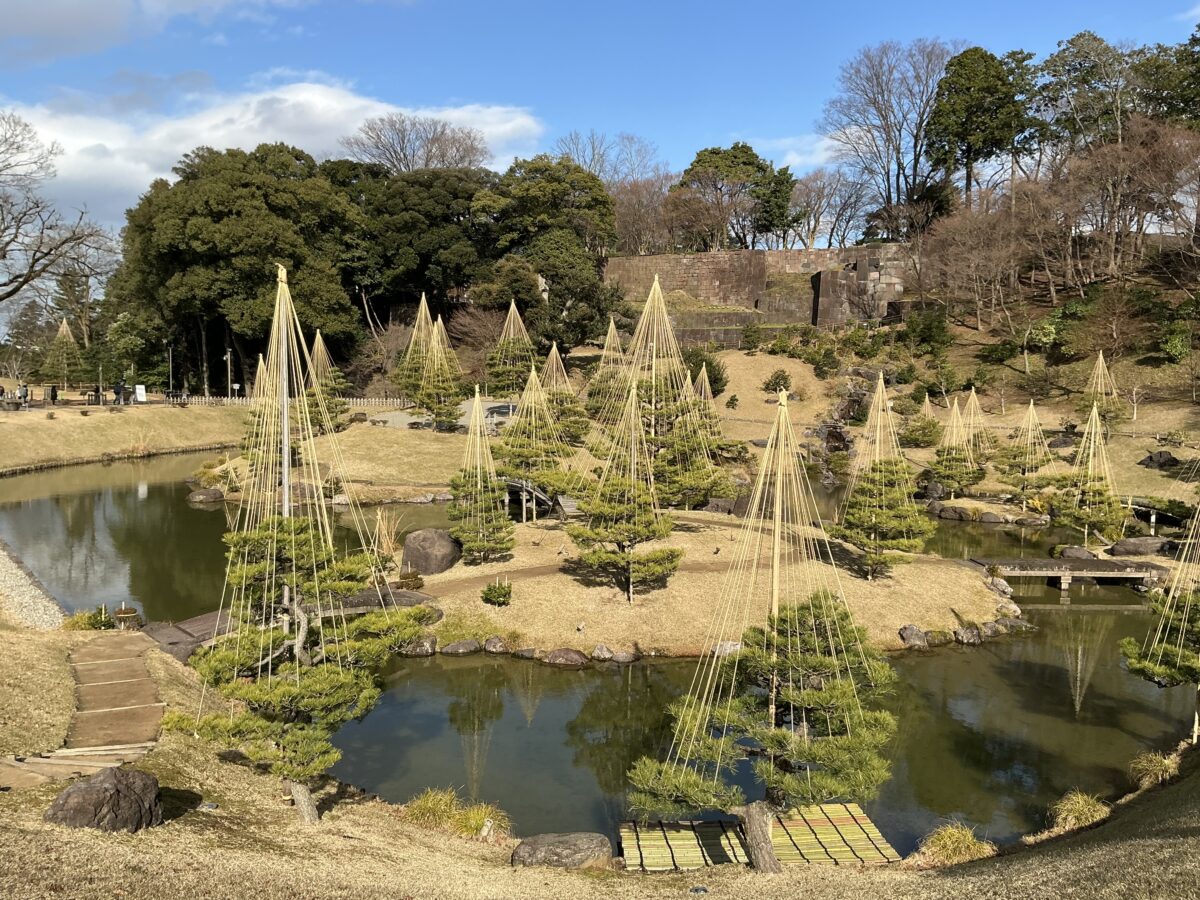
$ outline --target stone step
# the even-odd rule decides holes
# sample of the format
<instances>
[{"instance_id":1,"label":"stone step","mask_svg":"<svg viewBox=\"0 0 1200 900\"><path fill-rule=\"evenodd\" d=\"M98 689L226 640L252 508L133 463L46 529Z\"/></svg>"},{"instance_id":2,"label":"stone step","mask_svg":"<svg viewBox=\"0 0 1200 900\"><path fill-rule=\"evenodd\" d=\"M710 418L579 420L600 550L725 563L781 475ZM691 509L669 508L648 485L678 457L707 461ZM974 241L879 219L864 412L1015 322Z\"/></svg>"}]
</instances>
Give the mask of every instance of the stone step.
<instances>
[{"instance_id":1,"label":"stone step","mask_svg":"<svg viewBox=\"0 0 1200 900\"><path fill-rule=\"evenodd\" d=\"M36 772L20 764L9 758L0 758L0 790L21 790L36 787L54 780L51 776Z\"/></svg>"},{"instance_id":2,"label":"stone step","mask_svg":"<svg viewBox=\"0 0 1200 900\"><path fill-rule=\"evenodd\" d=\"M13 761L12 765L18 770L42 776L49 780L57 780L80 776L92 775L104 769L114 767L115 763L80 763L73 765L65 765L58 761L54 761L38 758L27 758Z\"/></svg>"},{"instance_id":3,"label":"stone step","mask_svg":"<svg viewBox=\"0 0 1200 900\"><path fill-rule=\"evenodd\" d=\"M103 683L147 677L147 672L144 661L140 656L126 659L101 661L78 666L73 670L76 682L81 685Z\"/></svg>"},{"instance_id":4,"label":"stone step","mask_svg":"<svg viewBox=\"0 0 1200 900\"><path fill-rule=\"evenodd\" d=\"M95 710L139 707L159 702L155 682L146 674L144 666L142 678L127 680L77 685L78 712L84 713Z\"/></svg>"},{"instance_id":5,"label":"stone step","mask_svg":"<svg viewBox=\"0 0 1200 900\"><path fill-rule=\"evenodd\" d=\"M126 659L139 656L155 644L150 639L138 633L121 633L112 635L102 635L94 638L87 643L74 649L71 654L71 662L77 666Z\"/></svg>"},{"instance_id":6,"label":"stone step","mask_svg":"<svg viewBox=\"0 0 1200 900\"><path fill-rule=\"evenodd\" d=\"M80 755L105 755L111 753L120 753L130 751L140 751L145 752L153 748L156 742L152 741L146 741L137 743L104 745L89 747L63 748L46 755L57 757L64 757Z\"/></svg>"},{"instance_id":7,"label":"stone step","mask_svg":"<svg viewBox=\"0 0 1200 900\"><path fill-rule=\"evenodd\" d=\"M72 723L65 746L69 749L100 746L118 743L138 743L156 740L161 722L163 705L159 703L136 708L105 710L77 713Z\"/></svg>"}]
</instances>

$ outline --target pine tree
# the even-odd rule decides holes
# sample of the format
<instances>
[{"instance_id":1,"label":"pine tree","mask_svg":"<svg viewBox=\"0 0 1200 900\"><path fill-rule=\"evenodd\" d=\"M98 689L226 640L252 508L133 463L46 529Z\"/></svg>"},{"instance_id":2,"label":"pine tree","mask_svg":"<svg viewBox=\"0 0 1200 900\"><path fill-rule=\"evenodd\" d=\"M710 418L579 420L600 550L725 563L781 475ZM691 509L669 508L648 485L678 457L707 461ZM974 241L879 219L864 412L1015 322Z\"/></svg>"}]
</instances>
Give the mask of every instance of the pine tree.
<instances>
[{"instance_id":1,"label":"pine tree","mask_svg":"<svg viewBox=\"0 0 1200 900\"><path fill-rule=\"evenodd\" d=\"M857 475L839 525L831 529L831 534L848 542L864 551L864 566L868 579L887 571L897 560L885 551L920 552L926 539L936 530L936 524L914 504L912 477L906 462L901 458L879 459Z\"/></svg>"},{"instance_id":2,"label":"pine tree","mask_svg":"<svg viewBox=\"0 0 1200 900\"><path fill-rule=\"evenodd\" d=\"M534 363L534 348L514 301L512 301L501 333L494 348L487 354L486 365L489 394L494 397L513 397L521 391L526 375Z\"/></svg>"},{"instance_id":3,"label":"pine tree","mask_svg":"<svg viewBox=\"0 0 1200 900\"><path fill-rule=\"evenodd\" d=\"M486 433L481 399L477 385L468 430L468 442L461 471L451 481L452 500L447 511L453 524L450 533L462 546L464 558L471 562L484 562L510 553L514 546L514 526L507 513L507 485L497 477Z\"/></svg>"},{"instance_id":4,"label":"pine tree","mask_svg":"<svg viewBox=\"0 0 1200 900\"><path fill-rule=\"evenodd\" d=\"M424 411L430 416L435 430L454 430L457 426L461 410L463 386L458 360L445 337L440 315L436 321L424 364L421 382L413 399L417 408Z\"/></svg>"},{"instance_id":5,"label":"pine tree","mask_svg":"<svg viewBox=\"0 0 1200 900\"><path fill-rule=\"evenodd\" d=\"M963 493L970 487L982 481L985 476L984 469L975 460L971 444L959 411L958 402L956 397L952 405L949 423L943 432L941 445L936 452L934 460L930 462L924 476L926 482L936 482L946 490L951 498Z\"/></svg>"},{"instance_id":6,"label":"pine tree","mask_svg":"<svg viewBox=\"0 0 1200 900\"><path fill-rule=\"evenodd\" d=\"M1062 498L1055 505L1055 516L1070 525L1083 531L1085 548L1091 535L1098 535L1109 541L1117 540L1123 532L1127 515L1120 503L1104 440L1104 424L1099 405L1094 403L1076 452L1075 462Z\"/></svg>"},{"instance_id":7,"label":"pine tree","mask_svg":"<svg viewBox=\"0 0 1200 900\"><path fill-rule=\"evenodd\" d=\"M541 371L540 378L549 405L563 440L570 445L577 447L582 445L592 426L592 422L587 412L577 396L567 374L555 341L553 344Z\"/></svg>"},{"instance_id":8,"label":"pine tree","mask_svg":"<svg viewBox=\"0 0 1200 900\"><path fill-rule=\"evenodd\" d=\"M499 471L507 477L528 482L555 494L560 486L553 476L562 472L562 463L572 452L560 433L548 400L535 370L530 368L525 386L512 419L502 432L496 455L499 460Z\"/></svg>"},{"instance_id":9,"label":"pine tree","mask_svg":"<svg viewBox=\"0 0 1200 900\"><path fill-rule=\"evenodd\" d=\"M399 364L390 376L403 398L412 402L420 389L433 336L433 324L424 293L422 294L409 343Z\"/></svg>"},{"instance_id":10,"label":"pine tree","mask_svg":"<svg viewBox=\"0 0 1200 900\"><path fill-rule=\"evenodd\" d=\"M351 385L344 375L333 363L318 329L310 356L311 364L306 400L309 410L309 415L318 433L338 432L345 430L349 423L350 403L345 399L349 394Z\"/></svg>"}]
</instances>

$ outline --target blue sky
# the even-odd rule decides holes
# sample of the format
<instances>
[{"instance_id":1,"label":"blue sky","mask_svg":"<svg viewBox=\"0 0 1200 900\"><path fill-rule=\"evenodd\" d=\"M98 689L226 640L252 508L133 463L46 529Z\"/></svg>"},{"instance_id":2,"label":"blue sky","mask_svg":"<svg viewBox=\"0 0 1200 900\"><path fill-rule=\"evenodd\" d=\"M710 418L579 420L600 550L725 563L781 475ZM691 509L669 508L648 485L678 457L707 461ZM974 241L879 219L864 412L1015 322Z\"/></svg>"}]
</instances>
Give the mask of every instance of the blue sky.
<instances>
[{"instance_id":1,"label":"blue sky","mask_svg":"<svg viewBox=\"0 0 1200 900\"><path fill-rule=\"evenodd\" d=\"M64 148L53 192L60 201L113 225L154 176L167 174L173 161L196 144L251 146L263 140L288 140L320 156L337 152L337 140L364 118L393 108L436 113L483 129L500 168L515 156L543 150L570 129L633 132L654 141L669 164L682 168L700 147L748 139L766 155L802 169L822 160L815 125L841 62L865 44L922 37L958 39L1000 52L1019 47L1045 55L1063 38L1088 28L1113 41L1174 42L1187 38L1200 14L1187 0L1148 0L1137 4L1107 0L1009 0L999 3L722 4L706 2L480 2L421 0L6 0L0 33L0 107L13 107Z\"/></svg>"}]
</instances>

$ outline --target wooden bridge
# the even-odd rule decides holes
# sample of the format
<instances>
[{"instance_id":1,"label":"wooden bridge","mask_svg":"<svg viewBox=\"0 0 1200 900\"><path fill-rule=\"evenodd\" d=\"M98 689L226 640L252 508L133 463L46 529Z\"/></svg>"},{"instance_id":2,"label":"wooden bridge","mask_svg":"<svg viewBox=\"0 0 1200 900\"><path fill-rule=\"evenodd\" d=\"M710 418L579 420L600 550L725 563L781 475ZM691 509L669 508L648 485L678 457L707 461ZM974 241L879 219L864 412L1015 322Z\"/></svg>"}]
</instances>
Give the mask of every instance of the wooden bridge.
<instances>
[{"instance_id":1,"label":"wooden bridge","mask_svg":"<svg viewBox=\"0 0 1200 900\"><path fill-rule=\"evenodd\" d=\"M1001 577L1042 578L1058 580L1060 590L1060 604L1070 604L1069 589L1074 578L1090 578L1100 580L1117 580L1134 581L1146 584L1163 578L1169 572L1165 567L1153 563L1097 559L1047 558L991 559L973 557L972 562L989 571L996 570Z\"/></svg>"}]
</instances>

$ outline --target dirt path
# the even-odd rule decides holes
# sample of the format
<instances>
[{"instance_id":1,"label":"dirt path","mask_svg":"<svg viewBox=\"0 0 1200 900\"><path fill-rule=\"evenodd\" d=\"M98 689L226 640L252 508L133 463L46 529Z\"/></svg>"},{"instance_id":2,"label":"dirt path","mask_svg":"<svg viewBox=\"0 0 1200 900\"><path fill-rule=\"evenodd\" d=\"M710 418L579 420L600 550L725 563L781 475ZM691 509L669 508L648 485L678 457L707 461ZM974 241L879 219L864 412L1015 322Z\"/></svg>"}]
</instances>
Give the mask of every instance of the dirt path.
<instances>
[{"instance_id":1,"label":"dirt path","mask_svg":"<svg viewBox=\"0 0 1200 900\"><path fill-rule=\"evenodd\" d=\"M145 662L145 652L156 644L141 633L115 633L101 635L72 651L69 660L76 683L77 708L72 720L65 746L69 750L134 745L154 742L157 738L164 708Z\"/></svg>"}]
</instances>

